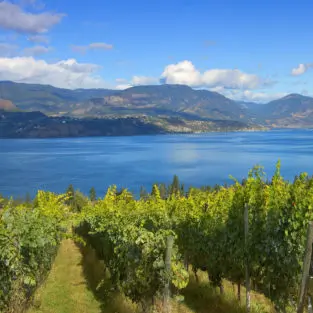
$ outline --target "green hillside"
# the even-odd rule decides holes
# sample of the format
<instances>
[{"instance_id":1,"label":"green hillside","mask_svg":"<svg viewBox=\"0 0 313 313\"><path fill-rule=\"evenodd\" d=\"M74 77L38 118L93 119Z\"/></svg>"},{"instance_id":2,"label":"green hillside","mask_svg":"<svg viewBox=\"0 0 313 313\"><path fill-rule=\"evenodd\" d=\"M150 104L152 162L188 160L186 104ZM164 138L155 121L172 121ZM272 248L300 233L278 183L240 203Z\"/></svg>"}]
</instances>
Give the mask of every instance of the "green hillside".
<instances>
[{"instance_id":1,"label":"green hillside","mask_svg":"<svg viewBox=\"0 0 313 313\"><path fill-rule=\"evenodd\" d=\"M2 81L0 84L0 99L10 100L18 107L23 110L32 111L38 111L55 113L69 110L70 103L71 104L86 100L93 97L102 97L113 92L105 89L81 89L73 90L57 88L49 85L47 85L16 83L8 81Z\"/></svg>"},{"instance_id":2,"label":"green hillside","mask_svg":"<svg viewBox=\"0 0 313 313\"><path fill-rule=\"evenodd\" d=\"M291 94L282 98L264 104L232 100L218 93L206 90L196 90L184 85L172 85L166 84L162 85L140 86L133 87L123 90L91 89L79 89L73 90L57 88L47 85L16 83L3 80L0 84L0 108L14 110L19 109L25 111L39 111L52 116L69 116L83 118L87 117L91 118L98 117L105 118L109 116L114 118L131 116L135 118L145 116L159 118L170 118L174 117L186 120L204 120L213 122L218 120L243 122L248 125L256 124L273 127L313 127L313 98L297 94Z\"/></svg>"}]
</instances>

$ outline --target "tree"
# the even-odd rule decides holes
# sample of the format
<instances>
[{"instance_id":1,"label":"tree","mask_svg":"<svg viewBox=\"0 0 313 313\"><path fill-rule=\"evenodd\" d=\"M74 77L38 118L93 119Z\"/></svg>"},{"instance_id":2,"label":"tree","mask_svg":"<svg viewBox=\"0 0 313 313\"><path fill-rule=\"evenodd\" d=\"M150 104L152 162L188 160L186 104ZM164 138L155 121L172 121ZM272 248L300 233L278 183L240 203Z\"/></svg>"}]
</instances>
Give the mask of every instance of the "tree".
<instances>
[{"instance_id":1,"label":"tree","mask_svg":"<svg viewBox=\"0 0 313 313\"><path fill-rule=\"evenodd\" d=\"M151 196L156 199L161 199L161 198L158 186L157 184L154 184L152 189Z\"/></svg>"},{"instance_id":2,"label":"tree","mask_svg":"<svg viewBox=\"0 0 313 313\"><path fill-rule=\"evenodd\" d=\"M72 207L75 212L81 212L81 211L88 203L88 198L82 193L78 190L75 193L74 199Z\"/></svg>"},{"instance_id":3,"label":"tree","mask_svg":"<svg viewBox=\"0 0 313 313\"><path fill-rule=\"evenodd\" d=\"M72 184L70 184L67 189L66 192L66 193L68 197L67 204L72 207L74 206L75 196L75 192L74 188Z\"/></svg>"},{"instance_id":4,"label":"tree","mask_svg":"<svg viewBox=\"0 0 313 313\"><path fill-rule=\"evenodd\" d=\"M182 196L186 195L185 194L185 188L184 184L181 184L180 191Z\"/></svg>"},{"instance_id":5,"label":"tree","mask_svg":"<svg viewBox=\"0 0 313 313\"><path fill-rule=\"evenodd\" d=\"M180 193L180 186L179 179L177 175L174 175L172 184L170 186L170 195L179 195Z\"/></svg>"},{"instance_id":6,"label":"tree","mask_svg":"<svg viewBox=\"0 0 313 313\"><path fill-rule=\"evenodd\" d=\"M96 201L97 197L96 195L96 191L94 187L93 186L90 190L89 195L90 200L92 201Z\"/></svg>"},{"instance_id":7,"label":"tree","mask_svg":"<svg viewBox=\"0 0 313 313\"><path fill-rule=\"evenodd\" d=\"M72 184L70 184L67 189L66 192L67 195L71 197L71 196L74 197L75 192L74 188Z\"/></svg>"}]
</instances>

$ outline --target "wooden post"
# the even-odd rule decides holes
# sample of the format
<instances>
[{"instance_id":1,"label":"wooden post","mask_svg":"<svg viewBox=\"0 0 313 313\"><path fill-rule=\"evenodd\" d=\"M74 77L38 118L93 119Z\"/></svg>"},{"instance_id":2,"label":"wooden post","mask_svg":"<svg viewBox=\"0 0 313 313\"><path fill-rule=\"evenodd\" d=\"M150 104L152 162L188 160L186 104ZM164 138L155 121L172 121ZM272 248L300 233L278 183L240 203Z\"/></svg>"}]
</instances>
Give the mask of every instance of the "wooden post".
<instances>
[{"instance_id":1,"label":"wooden post","mask_svg":"<svg viewBox=\"0 0 313 313\"><path fill-rule=\"evenodd\" d=\"M309 222L307 233L307 237L305 255L304 257L303 268L301 283L299 296L298 300L297 313L303 313L304 310L305 298L307 291L308 284L309 280L309 274L311 262L312 253L313 233L313 222Z\"/></svg>"},{"instance_id":2,"label":"wooden post","mask_svg":"<svg viewBox=\"0 0 313 313\"><path fill-rule=\"evenodd\" d=\"M244 217L244 225L245 245L246 264L245 268L246 294L246 313L250 313L251 309L251 305L250 288L251 290L250 283L249 264L249 259L248 254L249 256L248 246L249 226L249 208L248 204L245 204Z\"/></svg>"},{"instance_id":3,"label":"wooden post","mask_svg":"<svg viewBox=\"0 0 313 313\"><path fill-rule=\"evenodd\" d=\"M170 302L170 286L171 266L171 261L172 251L174 240L173 236L169 236L168 238L167 236L167 242L165 260L165 271L168 276L166 279L164 290L163 305L164 313L170 313L171 309Z\"/></svg>"}]
</instances>

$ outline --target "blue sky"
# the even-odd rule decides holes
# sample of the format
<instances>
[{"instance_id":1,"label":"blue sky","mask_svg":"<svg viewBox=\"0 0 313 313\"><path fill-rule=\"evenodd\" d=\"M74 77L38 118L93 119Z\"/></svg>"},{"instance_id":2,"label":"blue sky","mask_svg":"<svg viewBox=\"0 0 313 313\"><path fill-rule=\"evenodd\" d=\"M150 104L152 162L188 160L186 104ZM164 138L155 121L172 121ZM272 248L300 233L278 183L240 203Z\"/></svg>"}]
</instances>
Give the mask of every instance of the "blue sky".
<instances>
[{"instance_id":1,"label":"blue sky","mask_svg":"<svg viewBox=\"0 0 313 313\"><path fill-rule=\"evenodd\" d=\"M313 77L313 23L312 15L313 1L286 0L258 1L252 0L240 1L168 0L154 1L150 0L120 1L92 0L88 2L68 0L0 0L0 79L34 83L44 83L66 88L116 88L120 89L139 84L157 84L161 80L167 83L183 83L195 88L204 88L220 92L229 97L240 100L264 102L291 93L313 94L310 88Z\"/></svg>"}]
</instances>

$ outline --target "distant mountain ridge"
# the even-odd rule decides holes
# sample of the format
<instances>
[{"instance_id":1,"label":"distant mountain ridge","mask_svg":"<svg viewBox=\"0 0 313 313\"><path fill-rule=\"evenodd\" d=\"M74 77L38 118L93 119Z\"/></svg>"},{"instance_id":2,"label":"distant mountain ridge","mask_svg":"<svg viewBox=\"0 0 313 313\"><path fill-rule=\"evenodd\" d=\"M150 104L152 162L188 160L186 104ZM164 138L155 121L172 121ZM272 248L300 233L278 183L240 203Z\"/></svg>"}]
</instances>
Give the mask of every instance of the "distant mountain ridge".
<instances>
[{"instance_id":1,"label":"distant mountain ridge","mask_svg":"<svg viewBox=\"0 0 313 313\"><path fill-rule=\"evenodd\" d=\"M86 116L95 116L111 114L126 115L124 114L137 115L152 115L187 116L187 115L214 119L237 120L245 120L245 110L233 100L229 99L218 93L205 90L195 90L187 86L181 85L166 85L138 86L123 90L91 89L79 89L73 90L57 88L49 85L27 84L4 81L0 83L0 98L12 101L16 106L22 110L33 111L40 111L46 114L72 115L81 117Z\"/></svg>"},{"instance_id":2,"label":"distant mountain ridge","mask_svg":"<svg viewBox=\"0 0 313 313\"><path fill-rule=\"evenodd\" d=\"M101 89L78 89L74 90L58 88L48 85L17 83L9 81L0 81L0 99L9 100L13 102L17 107L23 110L34 111L38 110L47 113L55 113L69 110L71 104L87 100L96 97L103 97L114 92L113 90Z\"/></svg>"},{"instance_id":3,"label":"distant mountain ridge","mask_svg":"<svg viewBox=\"0 0 313 313\"><path fill-rule=\"evenodd\" d=\"M248 125L257 124L273 127L313 127L313 98L297 94L291 94L279 99L263 104L232 100L216 92L205 90L196 90L184 85L162 85L140 86L133 87L123 90L95 89L79 89L73 90L58 88L48 85L17 83L6 81L0 81L0 109L12 110L17 109L28 111L40 111L51 116L69 116L82 118L87 117L100 117L104 118L108 116L121 117L129 116L138 117L142 116L159 117L174 117L189 120L212 120L239 121Z\"/></svg>"},{"instance_id":4,"label":"distant mountain ridge","mask_svg":"<svg viewBox=\"0 0 313 313\"><path fill-rule=\"evenodd\" d=\"M298 94L290 94L282 98L272 101L263 105L261 110L258 111L259 120L264 122L264 124L270 125L274 127L313 127L313 98L305 96Z\"/></svg>"},{"instance_id":5,"label":"distant mountain ridge","mask_svg":"<svg viewBox=\"0 0 313 313\"><path fill-rule=\"evenodd\" d=\"M234 101L229 99L218 93L205 90L195 90L187 86L181 85L161 85L157 86L140 86L132 87L126 90L118 91L113 94L105 96L100 99L91 99L86 102L81 104L77 109L72 111L73 115L114 114L119 114L121 111L124 114L139 114L156 115L163 114L167 115L194 116L212 119L233 120L245 120L245 110Z\"/></svg>"}]
</instances>

